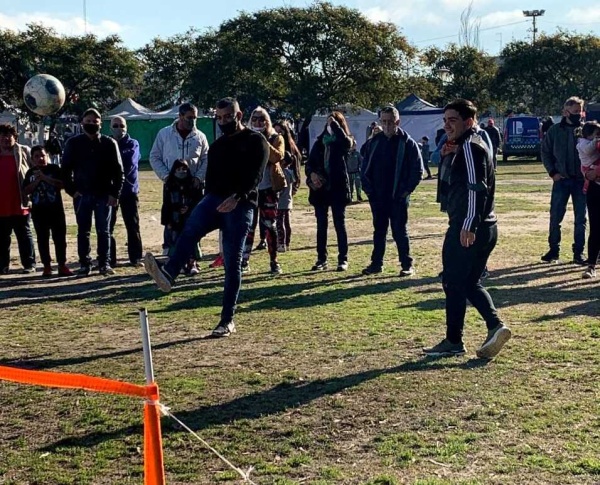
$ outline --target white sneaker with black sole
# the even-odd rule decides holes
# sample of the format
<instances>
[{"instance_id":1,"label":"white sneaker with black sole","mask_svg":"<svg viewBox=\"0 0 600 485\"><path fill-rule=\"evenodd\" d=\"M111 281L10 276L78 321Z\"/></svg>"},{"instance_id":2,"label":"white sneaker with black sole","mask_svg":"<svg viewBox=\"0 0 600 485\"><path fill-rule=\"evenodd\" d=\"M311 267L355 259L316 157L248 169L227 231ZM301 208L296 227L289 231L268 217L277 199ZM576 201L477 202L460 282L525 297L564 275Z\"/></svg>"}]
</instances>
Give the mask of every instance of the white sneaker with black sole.
<instances>
[{"instance_id":1,"label":"white sneaker with black sole","mask_svg":"<svg viewBox=\"0 0 600 485\"><path fill-rule=\"evenodd\" d=\"M488 330L488 334L486 339L482 345L476 352L476 354L479 358L490 359L494 358L500 351L506 343L510 340L512 333L508 327L501 323L491 330Z\"/></svg>"},{"instance_id":2,"label":"white sneaker with black sole","mask_svg":"<svg viewBox=\"0 0 600 485\"><path fill-rule=\"evenodd\" d=\"M171 291L172 287L172 282L168 275L163 270L159 265L152 253L147 252L144 258L144 265L146 272L150 275L161 291L167 293Z\"/></svg>"},{"instance_id":3,"label":"white sneaker with black sole","mask_svg":"<svg viewBox=\"0 0 600 485\"><path fill-rule=\"evenodd\" d=\"M212 337L217 338L227 337L236 332L235 324L232 320L231 322L225 323L221 322L211 333Z\"/></svg>"}]
</instances>

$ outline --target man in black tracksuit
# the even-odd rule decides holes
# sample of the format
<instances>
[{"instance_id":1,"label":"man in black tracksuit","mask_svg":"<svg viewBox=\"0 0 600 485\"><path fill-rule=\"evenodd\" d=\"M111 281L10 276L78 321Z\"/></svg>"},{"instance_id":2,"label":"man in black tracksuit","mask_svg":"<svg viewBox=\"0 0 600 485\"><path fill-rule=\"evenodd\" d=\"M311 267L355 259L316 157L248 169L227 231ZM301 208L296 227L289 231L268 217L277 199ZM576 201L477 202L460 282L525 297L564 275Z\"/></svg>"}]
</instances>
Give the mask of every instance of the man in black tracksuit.
<instances>
[{"instance_id":1,"label":"man in black tracksuit","mask_svg":"<svg viewBox=\"0 0 600 485\"><path fill-rule=\"evenodd\" d=\"M462 340L467 301L468 299L485 320L488 330L487 338L476 353L479 358L494 358L511 336L511 332L500 320L489 293L481 286L481 278L489 257L497 242L497 219L494 212L495 172L486 144L476 130L476 107L468 100L458 99L444 107L444 123L449 142L444 152L444 161L449 171L446 188L449 223L442 250L443 268L442 280L446 298L446 338L434 347L423 349L427 355L438 356L463 355L466 351Z\"/></svg>"}]
</instances>

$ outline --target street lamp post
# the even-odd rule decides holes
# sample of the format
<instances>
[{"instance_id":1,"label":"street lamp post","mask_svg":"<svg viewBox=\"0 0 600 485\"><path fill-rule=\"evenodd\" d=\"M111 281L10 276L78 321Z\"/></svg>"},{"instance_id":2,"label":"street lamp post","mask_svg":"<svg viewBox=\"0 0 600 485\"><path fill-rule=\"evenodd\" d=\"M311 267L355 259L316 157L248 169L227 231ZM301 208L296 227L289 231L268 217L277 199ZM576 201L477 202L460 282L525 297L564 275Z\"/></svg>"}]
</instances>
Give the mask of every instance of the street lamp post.
<instances>
[{"instance_id":1,"label":"street lamp post","mask_svg":"<svg viewBox=\"0 0 600 485\"><path fill-rule=\"evenodd\" d=\"M533 18L533 25L532 29L533 37L533 44L535 44L536 38L537 29L536 22L537 17L543 16L545 12L545 10L523 10L523 12L524 16Z\"/></svg>"}]
</instances>

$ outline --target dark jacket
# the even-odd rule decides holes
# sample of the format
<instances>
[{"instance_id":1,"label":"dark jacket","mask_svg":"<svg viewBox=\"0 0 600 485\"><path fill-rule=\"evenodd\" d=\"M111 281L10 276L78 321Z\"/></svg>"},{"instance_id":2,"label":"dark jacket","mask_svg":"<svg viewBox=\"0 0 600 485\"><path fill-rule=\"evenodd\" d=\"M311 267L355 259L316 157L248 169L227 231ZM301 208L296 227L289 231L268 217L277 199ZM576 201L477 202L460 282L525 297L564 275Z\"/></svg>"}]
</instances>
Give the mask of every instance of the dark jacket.
<instances>
[{"instance_id":1,"label":"dark jacket","mask_svg":"<svg viewBox=\"0 0 600 485\"><path fill-rule=\"evenodd\" d=\"M131 195L139 193L139 171L140 149L138 141L126 134L123 138L116 140L119 148L124 172L124 182L122 190L122 195Z\"/></svg>"},{"instance_id":2,"label":"dark jacket","mask_svg":"<svg viewBox=\"0 0 600 485\"><path fill-rule=\"evenodd\" d=\"M110 137L103 135L91 140L85 133L70 138L66 144L61 165L61 173L66 192L72 196L77 192L83 195L106 196L111 196L118 199L123 185L123 167L117 143Z\"/></svg>"},{"instance_id":3,"label":"dark jacket","mask_svg":"<svg viewBox=\"0 0 600 485\"><path fill-rule=\"evenodd\" d=\"M421 181L424 169L421 152L418 144L402 129L398 128L394 136L399 138L398 143L398 148L396 154L396 166L394 174L394 179L392 195L392 200L398 200L402 197L411 194ZM378 188L373 186L371 176L375 164L380 162L375 159L378 144L386 141L386 136L383 132L376 135L366 142L364 149L364 157L361 176L363 190L369 196L376 194Z\"/></svg>"},{"instance_id":4,"label":"dark jacket","mask_svg":"<svg viewBox=\"0 0 600 485\"><path fill-rule=\"evenodd\" d=\"M314 205L349 204L351 200L350 184L347 170L346 159L353 142L351 136L347 135L337 123L331 123L332 131L336 138L329 146L330 153L329 158L329 167L328 172L325 166L325 156L326 148L323 140L325 131L318 137L313 146L305 166L305 172L308 178L314 172L327 179L324 186L316 190L309 187L309 204Z\"/></svg>"},{"instance_id":5,"label":"dark jacket","mask_svg":"<svg viewBox=\"0 0 600 485\"><path fill-rule=\"evenodd\" d=\"M559 174L566 178L573 178L582 180L583 176L580 169L580 161L576 146L577 142L575 133L577 126L568 124L563 116L563 118L560 123L552 125L542 140L541 153L542 162L550 177Z\"/></svg>"},{"instance_id":6,"label":"dark jacket","mask_svg":"<svg viewBox=\"0 0 600 485\"><path fill-rule=\"evenodd\" d=\"M494 223L497 219L494 210L495 186L495 173L487 144L475 130L469 130L457 140L457 149L454 155L449 155L445 158L451 157L449 164L448 191L447 200L448 204L447 209L450 225L457 226L470 232L475 233L482 222Z\"/></svg>"},{"instance_id":7,"label":"dark jacket","mask_svg":"<svg viewBox=\"0 0 600 485\"><path fill-rule=\"evenodd\" d=\"M193 187L194 179L190 174L187 178L180 180L173 176L173 169L170 175L163 187L163 203L161 209L161 224L165 226L171 226L172 229L178 232L182 230L193 209L198 203L202 197L201 190ZM187 210L183 215L180 211L186 206Z\"/></svg>"},{"instance_id":8,"label":"dark jacket","mask_svg":"<svg viewBox=\"0 0 600 485\"><path fill-rule=\"evenodd\" d=\"M488 125L483 129L488 135L490 139L493 148L493 152L496 153L500 146L502 137L500 130L496 126L492 125Z\"/></svg>"}]
</instances>

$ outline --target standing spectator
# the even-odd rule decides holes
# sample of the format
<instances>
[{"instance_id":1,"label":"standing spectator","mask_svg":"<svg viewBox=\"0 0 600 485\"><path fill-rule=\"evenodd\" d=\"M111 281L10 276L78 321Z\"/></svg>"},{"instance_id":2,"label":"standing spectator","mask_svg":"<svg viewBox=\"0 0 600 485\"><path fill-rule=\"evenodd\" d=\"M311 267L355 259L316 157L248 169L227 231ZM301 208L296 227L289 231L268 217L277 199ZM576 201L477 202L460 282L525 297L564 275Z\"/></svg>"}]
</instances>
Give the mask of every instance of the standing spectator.
<instances>
[{"instance_id":1,"label":"standing spectator","mask_svg":"<svg viewBox=\"0 0 600 485\"><path fill-rule=\"evenodd\" d=\"M0 124L0 274L8 274L10 262L11 233L14 231L18 244L23 273L35 273L35 254L33 238L29 221L30 217L28 196L21 190L24 178L30 166L30 152L28 147L17 144L17 130L9 124Z\"/></svg>"},{"instance_id":2,"label":"standing spectator","mask_svg":"<svg viewBox=\"0 0 600 485\"><path fill-rule=\"evenodd\" d=\"M82 119L83 133L70 138L66 144L61 168L65 191L72 197L78 229L77 242L80 267L77 275L86 276L91 273L90 238L93 217L94 218L97 238L98 266L100 275L113 275L114 271L110 264L110 224L112 209L117 206L123 183L123 168L117 143L112 138L100 134L101 116L97 110L90 108L84 112Z\"/></svg>"},{"instance_id":3,"label":"standing spectator","mask_svg":"<svg viewBox=\"0 0 600 485\"><path fill-rule=\"evenodd\" d=\"M425 170L428 176L425 178L429 180L433 178L429 167L429 163L431 155L431 149L429 143L429 139L427 136L423 136L419 144L421 152L422 159Z\"/></svg>"},{"instance_id":4,"label":"standing spectator","mask_svg":"<svg viewBox=\"0 0 600 485\"><path fill-rule=\"evenodd\" d=\"M188 164L191 173L194 178L194 185L198 188L203 188L206 174L206 164L208 149L208 142L205 134L196 128L196 121L198 114L198 109L192 103L184 103L179 107L177 120L171 125L160 130L155 140L149 156L151 166L158 177L163 183L167 180L173 164L175 160L185 160ZM166 225L163 237L163 255L168 253L169 243L172 239L168 232Z\"/></svg>"},{"instance_id":5,"label":"standing spectator","mask_svg":"<svg viewBox=\"0 0 600 485\"><path fill-rule=\"evenodd\" d=\"M45 150L47 154L50 158L51 163L59 166L62 154L62 145L55 130L51 130L48 140L44 143Z\"/></svg>"},{"instance_id":6,"label":"standing spectator","mask_svg":"<svg viewBox=\"0 0 600 485\"><path fill-rule=\"evenodd\" d=\"M289 251L290 247L292 230L291 227L291 219L290 215L293 207L293 188L296 183L296 176L294 171L289 164L284 166L284 171L286 178L287 186L281 191L278 202L277 215L277 234L278 252L284 252Z\"/></svg>"},{"instance_id":7,"label":"standing spectator","mask_svg":"<svg viewBox=\"0 0 600 485\"><path fill-rule=\"evenodd\" d=\"M124 181L118 205L113 209L110 224L111 244L110 263L112 267L116 267L117 259L116 241L114 237L114 230L120 207L127 234L127 246L129 262L132 266L143 266L142 242L140 230L139 205L139 172L140 150L138 141L130 137L127 131L127 123L124 118L117 116L111 119L111 130L112 136L117 142L123 165L124 175Z\"/></svg>"},{"instance_id":8,"label":"standing spectator","mask_svg":"<svg viewBox=\"0 0 600 485\"><path fill-rule=\"evenodd\" d=\"M569 198L572 200L574 215L574 242L572 246L573 256L573 263L582 265L586 264L584 253L586 225L586 196L583 191L584 183L580 160L576 148L577 138L576 129L580 127L584 101L577 97L571 97L565 101L563 108L563 116L561 122L550 127L542 142L541 155L544 166L553 182L550 206L549 240L549 251L540 258L545 262L551 262L559 260L561 240L561 224L565 215Z\"/></svg>"},{"instance_id":9,"label":"standing spectator","mask_svg":"<svg viewBox=\"0 0 600 485\"><path fill-rule=\"evenodd\" d=\"M312 266L313 271L325 270L328 266L327 237L329 208L331 207L332 216L338 244L338 271L346 271L348 267L348 244L345 220L345 210L350 201L350 189L346 163L346 158L352 145L352 138L345 118L341 112L333 111L328 117L323 131L316 140L312 148L305 167L309 189L309 203L314 207L317 224L317 262Z\"/></svg>"},{"instance_id":10,"label":"standing spectator","mask_svg":"<svg viewBox=\"0 0 600 485\"><path fill-rule=\"evenodd\" d=\"M242 123L242 112L237 101L231 98L224 98L217 103L215 117L223 135L212 143L208 156L206 176L206 195L196 207L190 216L172 254L165 266L159 266L153 254L147 253L145 257L145 268L163 292L169 292L177 276L187 262L196 242L212 230L222 229L223 239L223 252L225 263L225 279L223 293L223 305L220 322L211 334L215 337L227 337L236 331L234 320L235 309L241 285L241 265L243 248L247 233L252 223L253 209L258 200L257 187L269 157L269 148L266 139L261 135L245 128Z\"/></svg>"},{"instance_id":11,"label":"standing spectator","mask_svg":"<svg viewBox=\"0 0 600 485\"><path fill-rule=\"evenodd\" d=\"M363 188L369 199L373 220L373 248L370 264L363 270L363 274L368 275L382 272L388 228L391 224L392 235L396 243L401 266L400 276L409 276L414 274L413 258L410 253L410 242L407 227L410 196L422 179L423 165L419 146L408 134L399 127L400 121L398 110L394 107L386 107L380 111L380 124L384 130L366 143L362 174Z\"/></svg>"},{"instance_id":12,"label":"standing spectator","mask_svg":"<svg viewBox=\"0 0 600 485\"><path fill-rule=\"evenodd\" d=\"M437 345L423 350L426 355L439 357L443 356L464 355L466 351L463 341L463 333L468 299L484 319L488 330L488 336L476 353L478 357L490 359L496 356L511 336L511 330L503 324L499 317L489 294L481 285L481 277L489 257L497 242L497 220L494 210L495 184L495 171L488 147L476 129L476 108L470 100L458 99L444 107L444 119L448 142L442 151L444 157L452 160L441 162L450 172L448 179L447 208L449 224L445 237L442 252L443 271L442 279L446 300L446 337Z\"/></svg>"},{"instance_id":13,"label":"standing spectator","mask_svg":"<svg viewBox=\"0 0 600 485\"><path fill-rule=\"evenodd\" d=\"M163 202L161 212L161 224L168 226L170 234L172 238L169 248L169 257L173 254L178 239L183 230L188 219L193 210L202 198L202 194L199 188L193 183L193 179L186 161L182 160L176 160L172 166L171 172L164 186L163 195ZM199 273L197 262L200 260L200 253L198 244L196 244L184 269L186 274L195 275Z\"/></svg>"},{"instance_id":14,"label":"standing spectator","mask_svg":"<svg viewBox=\"0 0 600 485\"><path fill-rule=\"evenodd\" d=\"M347 168L350 181L350 196L352 201L354 198L354 189L356 189L357 201L362 202L363 200L361 192L362 188L360 176L362 160L362 157L357 148L355 139L353 139L351 148L347 158Z\"/></svg>"},{"instance_id":15,"label":"standing spectator","mask_svg":"<svg viewBox=\"0 0 600 485\"><path fill-rule=\"evenodd\" d=\"M496 127L494 119L490 118L487 123L487 125L484 129L487 133L491 142L492 146L493 163L495 170L497 167L497 159L499 148L501 143L502 137L500 130Z\"/></svg>"},{"instance_id":16,"label":"standing spectator","mask_svg":"<svg viewBox=\"0 0 600 485\"><path fill-rule=\"evenodd\" d=\"M72 276L73 274L66 264L67 259L66 254L67 247L66 238L66 221L61 192L63 185L60 168L57 164L48 164L48 159L44 147L36 146L31 149L31 154L33 167L27 171L23 184L23 191L30 196L32 204L31 213L36 233L40 258L44 266L43 271L43 276L48 277L52 275L51 259L49 244L51 235L54 244L59 276Z\"/></svg>"},{"instance_id":17,"label":"standing spectator","mask_svg":"<svg viewBox=\"0 0 600 485\"><path fill-rule=\"evenodd\" d=\"M283 137L273 129L268 111L261 107L257 107L252 113L250 119L250 129L263 135L267 140L269 148L269 160L265 167L261 180L258 186L258 206L254 216L253 224L247 236L242 263L242 272L247 272L249 268L249 260L253 245L256 226L259 216L265 230L265 237L270 259L270 273L279 274L283 271L277 259L278 244L277 225L277 212L279 192L285 187L286 181L281 164L285 156L285 145Z\"/></svg>"}]
</instances>

